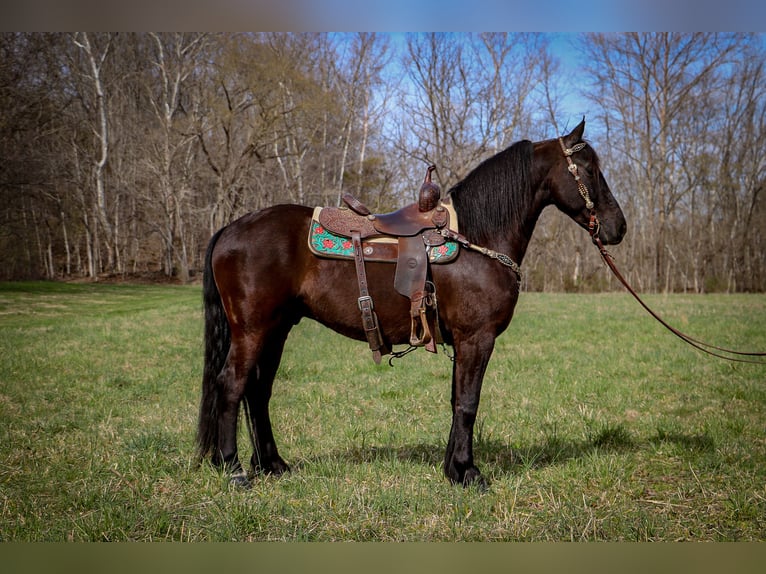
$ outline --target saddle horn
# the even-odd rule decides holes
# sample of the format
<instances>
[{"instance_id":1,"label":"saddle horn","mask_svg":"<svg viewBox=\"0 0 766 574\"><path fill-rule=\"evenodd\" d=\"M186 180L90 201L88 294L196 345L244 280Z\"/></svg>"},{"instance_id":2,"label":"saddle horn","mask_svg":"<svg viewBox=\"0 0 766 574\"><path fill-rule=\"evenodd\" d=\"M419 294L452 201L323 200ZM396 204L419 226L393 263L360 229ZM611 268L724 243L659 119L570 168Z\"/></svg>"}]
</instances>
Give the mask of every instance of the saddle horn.
<instances>
[{"instance_id":1,"label":"saddle horn","mask_svg":"<svg viewBox=\"0 0 766 574\"><path fill-rule=\"evenodd\" d=\"M439 186L432 182L432 172L436 169L436 165L430 165L427 169L425 177L420 189L419 195L418 208L420 212L426 212L431 211L436 208L439 202L441 194L441 190Z\"/></svg>"}]
</instances>

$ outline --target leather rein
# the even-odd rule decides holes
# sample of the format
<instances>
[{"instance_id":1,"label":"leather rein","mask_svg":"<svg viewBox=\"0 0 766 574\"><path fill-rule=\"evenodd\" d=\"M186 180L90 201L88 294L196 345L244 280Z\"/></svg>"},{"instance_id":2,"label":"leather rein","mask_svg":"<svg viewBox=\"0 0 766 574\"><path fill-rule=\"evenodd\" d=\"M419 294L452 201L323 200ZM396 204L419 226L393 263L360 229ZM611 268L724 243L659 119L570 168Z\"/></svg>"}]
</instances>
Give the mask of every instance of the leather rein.
<instances>
[{"instance_id":1,"label":"leather rein","mask_svg":"<svg viewBox=\"0 0 766 574\"><path fill-rule=\"evenodd\" d=\"M561 138L559 138L560 145L568 164L568 169L576 181L580 193L590 213L588 231L603 260L618 280L648 313L673 334L693 347L710 355L730 361L766 365L766 360L759 360L752 357L766 357L766 352L744 352L716 346L696 339L682 332L668 323L645 303L620 272L616 265L612 256L606 249L598 236L599 228L599 223L594 204L590 197L589 191L580 178L577 166L573 161L571 156L585 147L587 143L580 143L568 149Z\"/></svg>"}]
</instances>

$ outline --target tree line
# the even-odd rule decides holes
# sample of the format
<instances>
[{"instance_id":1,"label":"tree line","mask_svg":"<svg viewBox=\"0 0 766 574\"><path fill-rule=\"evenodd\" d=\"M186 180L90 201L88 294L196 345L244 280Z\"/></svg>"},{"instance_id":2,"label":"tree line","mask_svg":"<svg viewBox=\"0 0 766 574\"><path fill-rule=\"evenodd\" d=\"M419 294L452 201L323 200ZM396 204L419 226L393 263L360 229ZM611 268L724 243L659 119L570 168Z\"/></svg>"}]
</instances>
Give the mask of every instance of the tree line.
<instances>
[{"instance_id":1,"label":"tree line","mask_svg":"<svg viewBox=\"0 0 766 574\"><path fill-rule=\"evenodd\" d=\"M762 193L766 179L766 95L764 38L760 35L711 33L581 34L566 38L578 64L575 78L563 70L554 35L523 33L424 33L395 35L375 33L3 33L0 40L0 278L90 279L145 276L190 281L198 274L209 235L239 215L280 202L335 205L349 191L380 213L414 200L427 163L437 164L436 180L446 190L485 158L517 140L555 137L581 118L564 117L565 99L574 93L592 108L586 133L600 156L603 170L630 223L626 242L613 249L631 281L644 291L763 291L766 287L766 210ZM554 210L544 212L524 263L526 290L594 290L614 286L582 231Z\"/></svg>"}]
</instances>

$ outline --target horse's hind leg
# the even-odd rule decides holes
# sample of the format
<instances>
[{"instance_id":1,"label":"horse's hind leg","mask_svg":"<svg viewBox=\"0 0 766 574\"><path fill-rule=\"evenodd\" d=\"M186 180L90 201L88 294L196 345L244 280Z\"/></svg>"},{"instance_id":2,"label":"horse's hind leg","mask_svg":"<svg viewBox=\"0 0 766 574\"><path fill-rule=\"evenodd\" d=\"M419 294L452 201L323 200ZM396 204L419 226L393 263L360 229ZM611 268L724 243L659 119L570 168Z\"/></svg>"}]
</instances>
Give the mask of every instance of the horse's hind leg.
<instances>
[{"instance_id":1,"label":"horse's hind leg","mask_svg":"<svg viewBox=\"0 0 766 574\"><path fill-rule=\"evenodd\" d=\"M254 361L245 346L232 343L230 350L223 368L218 376L218 402L217 406L218 414L218 441L215 450L212 455L212 463L230 473L230 480L233 486L249 487L249 482L239 460L237 448L237 423L240 404L244 396L249 372Z\"/></svg>"},{"instance_id":2,"label":"horse's hind leg","mask_svg":"<svg viewBox=\"0 0 766 574\"><path fill-rule=\"evenodd\" d=\"M252 472L279 475L290 470L289 467L279 455L273 434L269 411L269 403L272 392L273 383L281 358L289 327L269 332L258 361L251 373L245 393L246 411L250 417L250 428L253 445L253 453L251 459Z\"/></svg>"}]
</instances>

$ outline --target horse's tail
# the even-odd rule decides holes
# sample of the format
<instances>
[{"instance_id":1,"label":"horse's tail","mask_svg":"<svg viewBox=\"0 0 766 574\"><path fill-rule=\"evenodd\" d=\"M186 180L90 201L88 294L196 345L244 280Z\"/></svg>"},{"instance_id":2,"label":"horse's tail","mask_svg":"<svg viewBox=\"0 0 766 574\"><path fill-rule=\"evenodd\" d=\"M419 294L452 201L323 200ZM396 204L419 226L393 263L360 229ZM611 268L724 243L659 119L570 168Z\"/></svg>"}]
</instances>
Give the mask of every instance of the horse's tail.
<instances>
[{"instance_id":1,"label":"horse's tail","mask_svg":"<svg viewBox=\"0 0 766 574\"><path fill-rule=\"evenodd\" d=\"M205 258L203 277L204 335L204 361L201 397L197 433L197 451L200 461L217 449L218 435L218 400L219 388L217 378L225 362L230 346L230 328L213 274L212 265L212 253L223 228L213 235L209 242Z\"/></svg>"}]
</instances>

